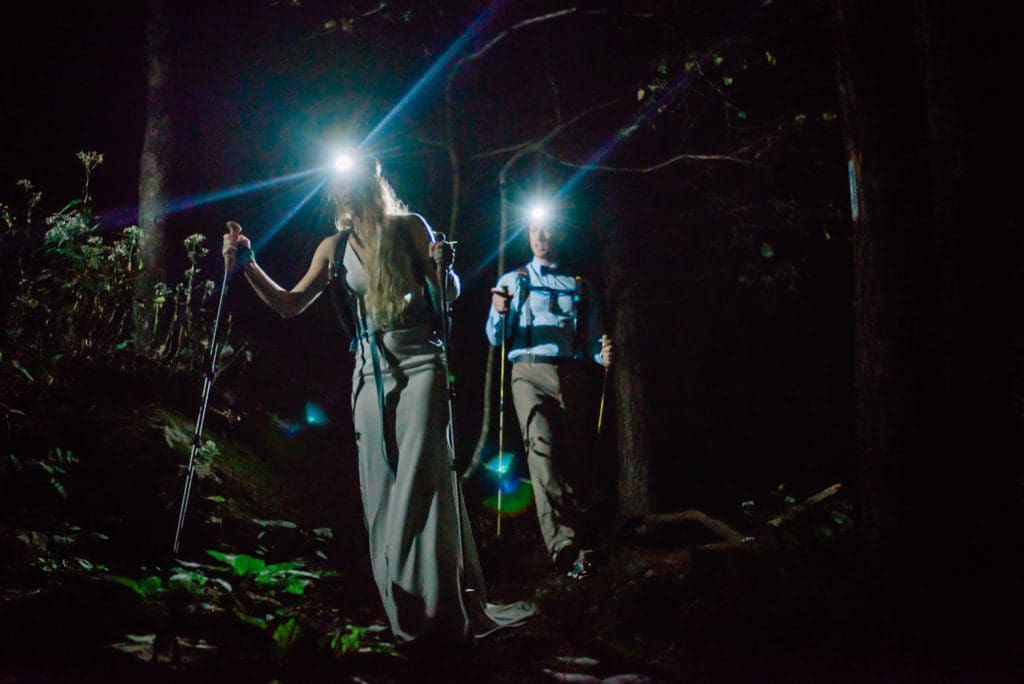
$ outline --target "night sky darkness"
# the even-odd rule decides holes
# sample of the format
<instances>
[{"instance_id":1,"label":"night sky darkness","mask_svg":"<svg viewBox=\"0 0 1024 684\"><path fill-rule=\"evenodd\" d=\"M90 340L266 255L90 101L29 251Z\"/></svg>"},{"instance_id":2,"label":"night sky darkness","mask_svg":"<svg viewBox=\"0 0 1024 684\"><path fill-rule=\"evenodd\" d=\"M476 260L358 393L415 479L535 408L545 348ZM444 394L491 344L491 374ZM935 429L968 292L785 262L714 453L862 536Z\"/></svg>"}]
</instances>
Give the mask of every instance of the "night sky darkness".
<instances>
[{"instance_id":1,"label":"night sky darkness","mask_svg":"<svg viewBox=\"0 0 1024 684\"><path fill-rule=\"evenodd\" d=\"M104 152L105 161L96 177L93 194L104 207L137 203L138 170L145 119L145 4L44 2L5 7L2 71L2 106L0 112L0 199L15 209L21 206L21 191L13 185L20 178L29 178L51 203L66 201L81 191L81 167L74 155L83 149Z\"/></svg>"}]
</instances>

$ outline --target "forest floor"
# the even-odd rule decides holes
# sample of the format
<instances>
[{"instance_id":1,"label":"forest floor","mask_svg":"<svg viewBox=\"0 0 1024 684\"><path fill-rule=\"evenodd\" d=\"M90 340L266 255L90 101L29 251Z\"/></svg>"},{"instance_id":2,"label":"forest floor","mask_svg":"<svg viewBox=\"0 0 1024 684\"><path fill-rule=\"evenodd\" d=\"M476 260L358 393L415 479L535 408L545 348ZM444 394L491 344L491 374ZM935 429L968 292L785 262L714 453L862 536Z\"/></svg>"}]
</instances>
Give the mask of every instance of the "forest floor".
<instances>
[{"instance_id":1,"label":"forest floor","mask_svg":"<svg viewBox=\"0 0 1024 684\"><path fill-rule=\"evenodd\" d=\"M533 509L503 519L503 535L496 537L494 512L481 507L471 512L491 602L534 601L539 612L524 624L480 639L473 648L409 653L391 642L370 570L364 531L359 523L332 531L322 521L360 520L354 465L337 457L338 432L296 431L270 412L251 411L241 427L213 413L207 431L219 447L211 462L200 467L181 556L167 557L193 422L186 409L175 410L102 389L89 374L71 400L52 401L45 394L16 396L6 408L11 455L0 477L0 684L78 682L254 682L288 684L323 682L607 682L1021 682L1023 632L1018 626L1000 639L955 643L918 623L902 625L879 619L855 580L857 561L849 505L838 495L804 509L788 492L775 492L727 519L749 539L725 546L707 526L688 521L640 526L605 519L591 575L578 581L556 573L543 552ZM780 526L765 523L780 512L794 514ZM75 450L41 449L40 444L73 444ZM483 501L470 487L467 502Z\"/></svg>"},{"instance_id":2,"label":"forest floor","mask_svg":"<svg viewBox=\"0 0 1024 684\"><path fill-rule=\"evenodd\" d=\"M867 635L856 591L837 574L839 559L832 553L693 552L656 541L609 546L591 576L578 581L556 574L536 547L530 515L507 521L504 538L481 543L491 601L535 600L539 613L522 626L503 630L478 641L474 648L411 654L392 648L369 572L360 559L344 577L323 579L302 599L300 623L323 633L331 626L362 625L350 652L326 652L306 639L282 654L258 629L240 630L240 621L198 611L172 619L166 611L148 610L120 586L91 573L71 574L48 588L6 587L2 615L4 654L0 682L280 682L535 682L554 681L587 683L756 681L761 682L1011 682L1015 664L993 643L988 649L941 652L926 641L898 638L873 640Z\"/></svg>"}]
</instances>

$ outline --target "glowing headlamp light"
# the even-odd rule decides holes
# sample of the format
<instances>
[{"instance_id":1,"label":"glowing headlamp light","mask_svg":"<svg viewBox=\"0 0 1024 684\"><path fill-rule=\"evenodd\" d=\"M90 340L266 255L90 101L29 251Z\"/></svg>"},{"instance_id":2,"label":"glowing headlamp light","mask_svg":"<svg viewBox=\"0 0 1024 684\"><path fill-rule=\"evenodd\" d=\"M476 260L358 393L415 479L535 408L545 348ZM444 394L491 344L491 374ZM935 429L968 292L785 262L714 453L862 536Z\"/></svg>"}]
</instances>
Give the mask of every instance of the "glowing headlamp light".
<instances>
[{"instance_id":1,"label":"glowing headlamp light","mask_svg":"<svg viewBox=\"0 0 1024 684\"><path fill-rule=\"evenodd\" d=\"M547 220L551 214L549 207L545 204L537 202L533 204L528 210L528 215L531 221L539 223Z\"/></svg>"},{"instance_id":2,"label":"glowing headlamp light","mask_svg":"<svg viewBox=\"0 0 1024 684\"><path fill-rule=\"evenodd\" d=\"M334 165L335 169L340 173L349 173L355 168L356 164L354 156L348 152L342 152L335 158Z\"/></svg>"}]
</instances>

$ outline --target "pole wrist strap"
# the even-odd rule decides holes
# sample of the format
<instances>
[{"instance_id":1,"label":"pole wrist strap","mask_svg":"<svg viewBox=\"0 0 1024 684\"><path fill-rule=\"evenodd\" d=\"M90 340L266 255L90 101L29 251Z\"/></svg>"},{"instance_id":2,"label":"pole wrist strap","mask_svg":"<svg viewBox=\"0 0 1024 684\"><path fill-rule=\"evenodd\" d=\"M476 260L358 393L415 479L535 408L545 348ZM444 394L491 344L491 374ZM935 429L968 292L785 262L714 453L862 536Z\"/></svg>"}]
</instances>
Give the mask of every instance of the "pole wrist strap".
<instances>
[{"instance_id":1,"label":"pole wrist strap","mask_svg":"<svg viewBox=\"0 0 1024 684\"><path fill-rule=\"evenodd\" d=\"M251 247L240 247L237 249L236 258L237 268L242 269L249 263L256 263L255 252Z\"/></svg>"}]
</instances>

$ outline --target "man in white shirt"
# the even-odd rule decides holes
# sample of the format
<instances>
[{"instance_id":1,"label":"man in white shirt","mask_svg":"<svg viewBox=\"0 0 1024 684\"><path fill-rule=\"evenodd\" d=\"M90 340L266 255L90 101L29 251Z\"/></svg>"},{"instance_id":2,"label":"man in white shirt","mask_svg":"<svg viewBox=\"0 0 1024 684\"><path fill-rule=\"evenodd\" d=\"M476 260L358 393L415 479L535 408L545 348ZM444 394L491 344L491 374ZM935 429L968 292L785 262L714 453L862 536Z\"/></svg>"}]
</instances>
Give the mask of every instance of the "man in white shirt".
<instances>
[{"instance_id":1,"label":"man in white shirt","mask_svg":"<svg viewBox=\"0 0 1024 684\"><path fill-rule=\"evenodd\" d=\"M557 230L542 218L532 218L529 227L529 238L533 259L522 268L503 274L492 292L492 300L485 331L491 346L500 346L503 327L506 339L508 361L512 364L511 390L524 442L542 536L555 568L577 578L585 575L589 567L580 510L573 495L574 477L572 458L586 457L590 454L571 454L572 449L580 450L590 440L592 428L586 412L586 376L584 366L588 359L607 368L612 362L612 343L604 333L597 299L587 288L585 280L561 269Z\"/></svg>"}]
</instances>

